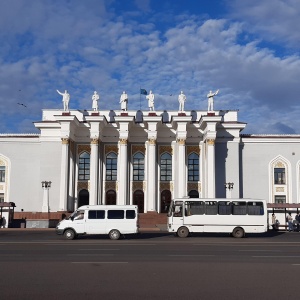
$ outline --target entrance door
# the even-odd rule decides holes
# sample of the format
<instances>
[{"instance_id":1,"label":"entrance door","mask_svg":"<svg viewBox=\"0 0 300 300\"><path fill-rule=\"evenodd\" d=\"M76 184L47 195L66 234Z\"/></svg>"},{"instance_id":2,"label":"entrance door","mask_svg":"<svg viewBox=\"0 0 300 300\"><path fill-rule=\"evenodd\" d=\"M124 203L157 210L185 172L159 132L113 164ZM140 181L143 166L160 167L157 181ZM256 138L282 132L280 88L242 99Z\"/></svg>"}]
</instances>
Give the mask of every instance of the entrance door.
<instances>
[{"instance_id":1,"label":"entrance door","mask_svg":"<svg viewBox=\"0 0 300 300\"><path fill-rule=\"evenodd\" d=\"M114 190L110 190L106 192L106 205L116 205L116 192Z\"/></svg>"},{"instance_id":2,"label":"entrance door","mask_svg":"<svg viewBox=\"0 0 300 300\"><path fill-rule=\"evenodd\" d=\"M85 205L89 205L89 194L88 190L84 189L80 191L78 197L78 207Z\"/></svg>"},{"instance_id":3,"label":"entrance door","mask_svg":"<svg viewBox=\"0 0 300 300\"><path fill-rule=\"evenodd\" d=\"M160 212L163 213L167 213L169 209L171 201L171 192L169 190L165 190L161 192L161 199Z\"/></svg>"},{"instance_id":4,"label":"entrance door","mask_svg":"<svg viewBox=\"0 0 300 300\"><path fill-rule=\"evenodd\" d=\"M137 205L138 207L139 213L144 213L144 192L141 190L136 190L133 195L133 205Z\"/></svg>"}]
</instances>

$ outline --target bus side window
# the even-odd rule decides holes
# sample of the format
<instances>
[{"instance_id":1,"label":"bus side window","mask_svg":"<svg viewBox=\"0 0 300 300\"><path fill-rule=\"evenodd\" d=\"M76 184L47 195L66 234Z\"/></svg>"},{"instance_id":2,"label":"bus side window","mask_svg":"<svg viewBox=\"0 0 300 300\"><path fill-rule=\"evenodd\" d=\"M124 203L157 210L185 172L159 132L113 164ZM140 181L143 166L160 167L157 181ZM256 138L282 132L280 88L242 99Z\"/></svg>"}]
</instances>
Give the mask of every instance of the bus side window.
<instances>
[{"instance_id":1,"label":"bus side window","mask_svg":"<svg viewBox=\"0 0 300 300\"><path fill-rule=\"evenodd\" d=\"M263 203L261 202L248 202L248 214L251 215L264 215Z\"/></svg>"},{"instance_id":2,"label":"bus side window","mask_svg":"<svg viewBox=\"0 0 300 300\"><path fill-rule=\"evenodd\" d=\"M218 214L221 215L231 215L232 211L232 206L231 202L220 201L219 203Z\"/></svg>"},{"instance_id":3,"label":"bus side window","mask_svg":"<svg viewBox=\"0 0 300 300\"><path fill-rule=\"evenodd\" d=\"M176 217L182 217L182 205L175 205L174 207L174 211L173 216Z\"/></svg>"}]
</instances>

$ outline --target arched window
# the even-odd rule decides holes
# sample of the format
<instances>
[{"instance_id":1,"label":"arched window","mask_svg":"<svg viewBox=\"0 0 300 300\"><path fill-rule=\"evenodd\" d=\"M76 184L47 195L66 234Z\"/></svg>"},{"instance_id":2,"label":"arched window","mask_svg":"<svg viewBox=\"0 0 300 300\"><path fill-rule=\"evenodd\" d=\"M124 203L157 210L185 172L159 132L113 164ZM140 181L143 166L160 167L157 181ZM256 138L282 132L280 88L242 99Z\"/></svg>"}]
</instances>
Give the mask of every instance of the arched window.
<instances>
[{"instance_id":1,"label":"arched window","mask_svg":"<svg viewBox=\"0 0 300 300\"><path fill-rule=\"evenodd\" d=\"M133 157L133 180L136 181L143 181L144 179L144 156L142 153L138 152Z\"/></svg>"},{"instance_id":2,"label":"arched window","mask_svg":"<svg viewBox=\"0 0 300 300\"><path fill-rule=\"evenodd\" d=\"M191 153L188 157L188 181L199 181L199 155L198 155L195 153Z\"/></svg>"},{"instance_id":3,"label":"arched window","mask_svg":"<svg viewBox=\"0 0 300 300\"><path fill-rule=\"evenodd\" d=\"M116 181L117 179L117 156L114 152L110 152L106 157L106 180L109 181Z\"/></svg>"},{"instance_id":4,"label":"arched window","mask_svg":"<svg viewBox=\"0 0 300 300\"><path fill-rule=\"evenodd\" d=\"M116 192L113 190L108 190L106 193L106 205L116 205Z\"/></svg>"},{"instance_id":5,"label":"arched window","mask_svg":"<svg viewBox=\"0 0 300 300\"><path fill-rule=\"evenodd\" d=\"M78 176L78 180L89 180L90 178L90 157L89 153L85 152L84 152L79 155L79 167Z\"/></svg>"},{"instance_id":6,"label":"arched window","mask_svg":"<svg viewBox=\"0 0 300 300\"><path fill-rule=\"evenodd\" d=\"M137 205L138 207L139 214L140 213L144 213L144 192L141 190L136 190L133 195L133 205Z\"/></svg>"},{"instance_id":7,"label":"arched window","mask_svg":"<svg viewBox=\"0 0 300 300\"><path fill-rule=\"evenodd\" d=\"M199 198L199 192L195 190L191 190L188 194L189 197L192 198Z\"/></svg>"},{"instance_id":8,"label":"arched window","mask_svg":"<svg viewBox=\"0 0 300 300\"><path fill-rule=\"evenodd\" d=\"M172 158L170 154L169 153L165 153L161 155L160 160L160 180L163 181L171 181L172 179Z\"/></svg>"},{"instance_id":9,"label":"arched window","mask_svg":"<svg viewBox=\"0 0 300 300\"><path fill-rule=\"evenodd\" d=\"M84 189L80 191L78 197L78 207L85 205L89 205L89 194L88 190Z\"/></svg>"},{"instance_id":10,"label":"arched window","mask_svg":"<svg viewBox=\"0 0 300 300\"><path fill-rule=\"evenodd\" d=\"M171 201L171 194L170 190L163 190L161 193L161 199L160 212L163 213L167 213L169 209Z\"/></svg>"}]
</instances>

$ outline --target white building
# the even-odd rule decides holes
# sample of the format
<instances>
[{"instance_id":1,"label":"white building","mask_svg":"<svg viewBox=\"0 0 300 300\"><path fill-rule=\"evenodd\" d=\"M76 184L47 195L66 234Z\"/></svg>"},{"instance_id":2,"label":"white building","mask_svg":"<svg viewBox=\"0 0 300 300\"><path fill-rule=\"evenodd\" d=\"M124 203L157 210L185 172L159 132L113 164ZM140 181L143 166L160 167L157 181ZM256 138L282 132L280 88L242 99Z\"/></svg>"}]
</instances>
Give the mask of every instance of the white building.
<instances>
[{"instance_id":1,"label":"white building","mask_svg":"<svg viewBox=\"0 0 300 300\"><path fill-rule=\"evenodd\" d=\"M42 120L33 124L40 130L40 134L0 134L0 201L16 203L15 211L36 212L72 211L83 204L138 204L141 212L166 212L169 202L172 198L185 196L198 197L234 197L266 199L270 203L300 203L300 135L246 135L240 134L247 124L238 121L238 111L194 111L188 112L166 111L78 111L44 110ZM51 181L51 188L43 187L41 182Z\"/></svg>"}]
</instances>

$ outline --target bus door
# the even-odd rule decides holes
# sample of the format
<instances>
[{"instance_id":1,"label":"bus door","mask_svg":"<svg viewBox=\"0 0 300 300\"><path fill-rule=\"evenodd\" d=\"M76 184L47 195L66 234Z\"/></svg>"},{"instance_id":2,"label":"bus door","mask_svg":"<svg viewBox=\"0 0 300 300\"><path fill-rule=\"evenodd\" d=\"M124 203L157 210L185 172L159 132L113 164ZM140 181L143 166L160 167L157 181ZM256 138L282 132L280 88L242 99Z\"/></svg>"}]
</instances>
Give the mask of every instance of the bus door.
<instances>
[{"instance_id":1,"label":"bus door","mask_svg":"<svg viewBox=\"0 0 300 300\"><path fill-rule=\"evenodd\" d=\"M176 201L174 204L173 208L172 217L172 223L175 227L176 225L180 226L184 224L183 215L183 202L181 201Z\"/></svg>"}]
</instances>

